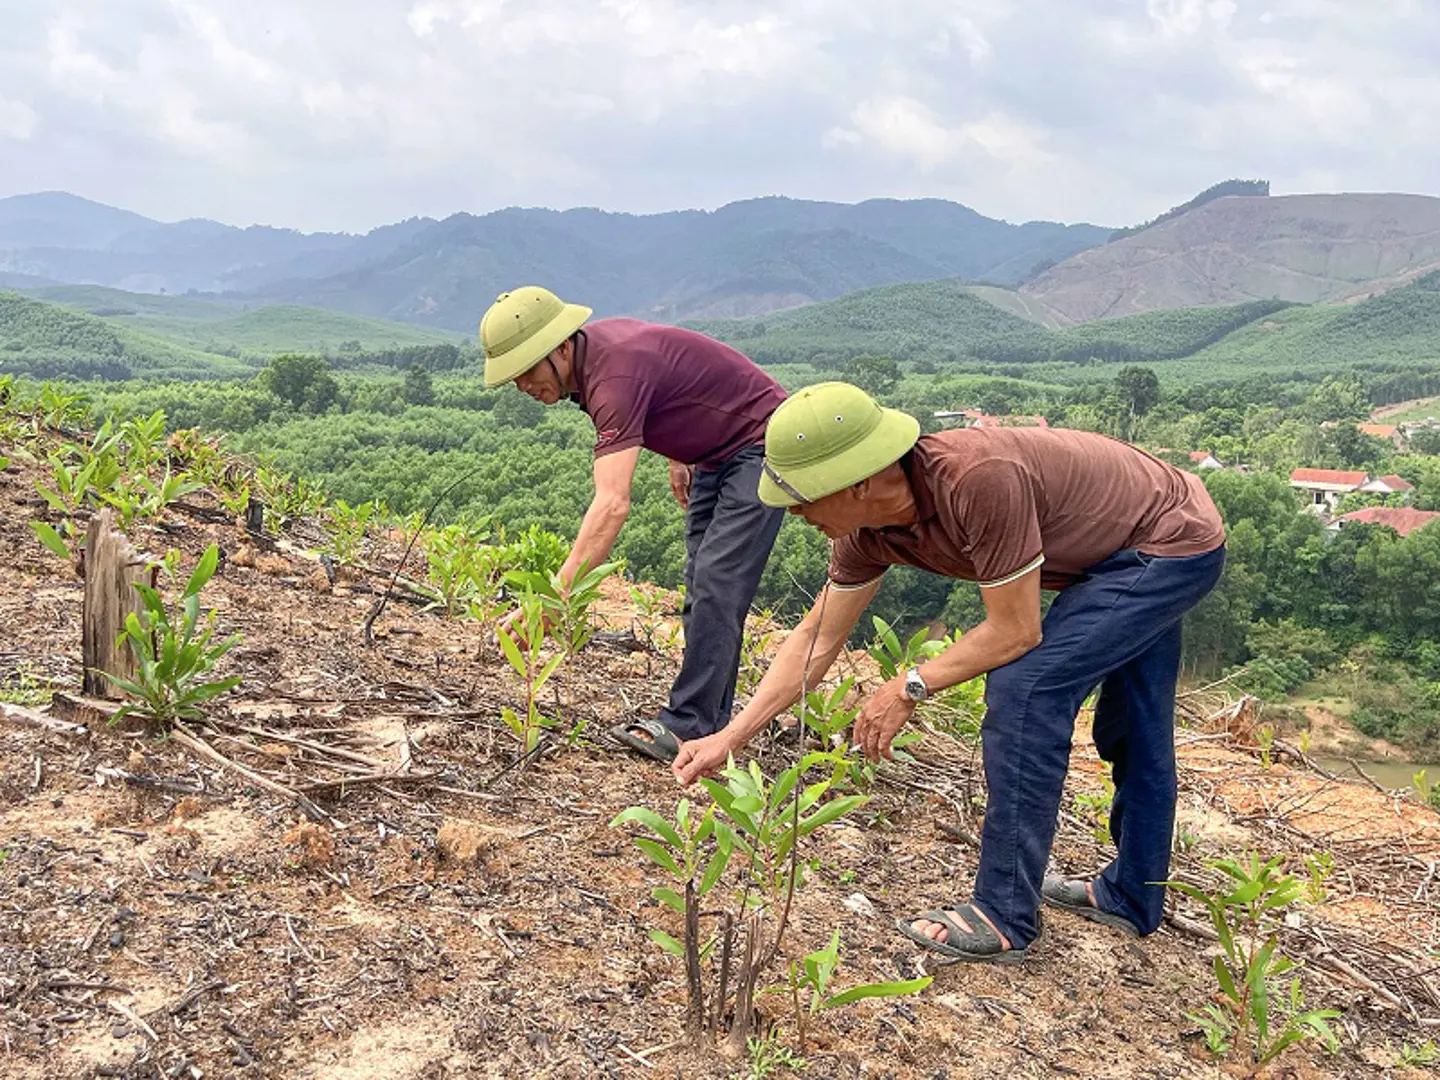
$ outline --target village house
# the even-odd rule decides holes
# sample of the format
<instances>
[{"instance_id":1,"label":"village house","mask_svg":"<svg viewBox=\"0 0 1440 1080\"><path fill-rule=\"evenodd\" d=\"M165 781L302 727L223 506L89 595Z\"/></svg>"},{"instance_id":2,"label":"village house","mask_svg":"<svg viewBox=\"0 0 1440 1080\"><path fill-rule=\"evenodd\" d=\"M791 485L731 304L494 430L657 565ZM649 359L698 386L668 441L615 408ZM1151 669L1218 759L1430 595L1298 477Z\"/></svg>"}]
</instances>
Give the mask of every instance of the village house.
<instances>
[{"instance_id":1,"label":"village house","mask_svg":"<svg viewBox=\"0 0 1440 1080\"><path fill-rule=\"evenodd\" d=\"M1414 486L1395 474L1375 477L1364 471L1299 468L1290 473L1290 487L1310 493L1312 507L1325 511L1332 510L1347 494L1362 493L1384 495L1410 493Z\"/></svg>"},{"instance_id":2,"label":"village house","mask_svg":"<svg viewBox=\"0 0 1440 1080\"><path fill-rule=\"evenodd\" d=\"M1381 423L1361 423L1356 426L1360 433L1372 437L1384 439L1390 442L1398 449L1404 449L1407 441L1406 433L1397 425Z\"/></svg>"},{"instance_id":3,"label":"village house","mask_svg":"<svg viewBox=\"0 0 1440 1080\"><path fill-rule=\"evenodd\" d=\"M1411 507L1368 507L1342 515L1329 527L1337 531L1349 524L1360 523L1377 524L1391 528L1403 538L1440 518L1440 512L1419 510Z\"/></svg>"},{"instance_id":4,"label":"village house","mask_svg":"<svg viewBox=\"0 0 1440 1080\"><path fill-rule=\"evenodd\" d=\"M990 415L978 409L939 410L932 414L935 419L943 421L960 421L956 426L979 428L1015 427L1050 427L1047 418L1043 416L1007 415Z\"/></svg>"}]
</instances>

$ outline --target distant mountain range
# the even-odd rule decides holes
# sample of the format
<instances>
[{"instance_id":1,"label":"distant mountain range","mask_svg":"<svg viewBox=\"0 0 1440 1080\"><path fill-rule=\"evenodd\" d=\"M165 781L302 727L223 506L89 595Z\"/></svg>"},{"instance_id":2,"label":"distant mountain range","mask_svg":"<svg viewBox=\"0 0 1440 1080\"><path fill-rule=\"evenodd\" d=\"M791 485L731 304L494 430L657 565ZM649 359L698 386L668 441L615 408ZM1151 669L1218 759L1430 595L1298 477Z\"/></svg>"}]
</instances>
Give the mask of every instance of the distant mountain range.
<instances>
[{"instance_id":1,"label":"distant mountain range","mask_svg":"<svg viewBox=\"0 0 1440 1080\"><path fill-rule=\"evenodd\" d=\"M1037 221L1013 226L944 200L874 200L854 205L767 198L734 203L716 210L634 215L583 209L564 211L508 209L480 216L459 213L441 221L419 218L375 229L362 236L301 232L258 226L243 229L200 219L166 224L60 192L0 198L0 286L29 289L56 283L103 285L135 292L207 292L259 302L299 304L468 332L497 293L524 283L543 283L606 314L636 314L660 320L747 315L808 303L883 284L960 277L1015 286L1036 270L1105 241L1109 229Z\"/></svg>"},{"instance_id":2,"label":"distant mountain range","mask_svg":"<svg viewBox=\"0 0 1440 1080\"><path fill-rule=\"evenodd\" d=\"M753 317L899 283L951 281L975 296L1032 322L1056 327L1142 312L1270 300L1310 304L1351 301L1405 284L1440 265L1440 199L1414 195L1362 194L1268 196L1265 183L1232 180L1142 226L1123 231L1039 221L1014 226L945 200L873 200L852 205L772 197L733 203L716 210L634 215L595 210L506 209L487 214L411 219L358 235L234 227L200 219L167 224L60 192L0 198L0 287L35 293L60 283L108 286L136 293L203 293L250 308L271 304L307 306L473 335L478 317L499 292L526 283L544 284L604 315L631 314L666 322Z\"/></svg>"}]
</instances>

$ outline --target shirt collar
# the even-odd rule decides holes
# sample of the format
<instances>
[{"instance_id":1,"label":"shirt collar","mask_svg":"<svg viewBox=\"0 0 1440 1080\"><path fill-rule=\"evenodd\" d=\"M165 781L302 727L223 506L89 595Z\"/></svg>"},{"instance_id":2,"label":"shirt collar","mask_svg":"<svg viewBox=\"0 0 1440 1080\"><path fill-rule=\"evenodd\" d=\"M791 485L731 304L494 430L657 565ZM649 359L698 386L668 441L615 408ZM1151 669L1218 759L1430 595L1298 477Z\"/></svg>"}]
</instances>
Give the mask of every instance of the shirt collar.
<instances>
[{"instance_id":1,"label":"shirt collar","mask_svg":"<svg viewBox=\"0 0 1440 1080\"><path fill-rule=\"evenodd\" d=\"M572 359L572 370L578 389L568 397L583 409L585 394L585 362L588 350L588 338L586 332L582 329L577 331Z\"/></svg>"},{"instance_id":2,"label":"shirt collar","mask_svg":"<svg viewBox=\"0 0 1440 1080\"><path fill-rule=\"evenodd\" d=\"M917 522L924 521L936 516L937 510L924 462L920 460L923 451L918 443L900 459L900 464L909 484L916 505L917 515Z\"/></svg>"}]
</instances>

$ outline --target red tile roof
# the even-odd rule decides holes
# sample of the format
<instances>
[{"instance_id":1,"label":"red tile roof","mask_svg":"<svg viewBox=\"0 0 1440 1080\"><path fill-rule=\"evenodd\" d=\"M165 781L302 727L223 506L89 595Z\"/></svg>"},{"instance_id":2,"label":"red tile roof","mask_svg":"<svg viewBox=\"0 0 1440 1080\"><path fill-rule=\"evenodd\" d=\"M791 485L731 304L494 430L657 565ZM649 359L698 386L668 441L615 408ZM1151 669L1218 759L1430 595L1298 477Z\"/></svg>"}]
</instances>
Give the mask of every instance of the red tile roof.
<instances>
[{"instance_id":1,"label":"red tile roof","mask_svg":"<svg viewBox=\"0 0 1440 1080\"><path fill-rule=\"evenodd\" d=\"M1393 438L1398 430L1396 425L1369 423L1361 423L1357 425L1359 431L1367 435L1384 438Z\"/></svg>"},{"instance_id":2,"label":"red tile roof","mask_svg":"<svg viewBox=\"0 0 1440 1080\"><path fill-rule=\"evenodd\" d=\"M1005 416L980 415L973 421L973 426L980 428L987 428L1017 426L1028 426L1048 428L1048 420L1043 416L1025 416L1021 415Z\"/></svg>"},{"instance_id":3,"label":"red tile roof","mask_svg":"<svg viewBox=\"0 0 1440 1080\"><path fill-rule=\"evenodd\" d=\"M1299 468L1292 472L1290 478L1293 483L1325 484L1358 487L1369 479L1369 474L1363 471L1348 471L1308 468Z\"/></svg>"},{"instance_id":4,"label":"red tile roof","mask_svg":"<svg viewBox=\"0 0 1440 1080\"><path fill-rule=\"evenodd\" d=\"M1440 518L1440 512L1424 511L1408 507L1399 508L1379 507L1369 507L1342 515L1340 520L1383 525L1393 528L1402 538Z\"/></svg>"},{"instance_id":5,"label":"red tile roof","mask_svg":"<svg viewBox=\"0 0 1440 1080\"><path fill-rule=\"evenodd\" d=\"M1396 474L1390 474L1378 478L1394 491L1399 492L1411 491L1415 486Z\"/></svg>"}]
</instances>

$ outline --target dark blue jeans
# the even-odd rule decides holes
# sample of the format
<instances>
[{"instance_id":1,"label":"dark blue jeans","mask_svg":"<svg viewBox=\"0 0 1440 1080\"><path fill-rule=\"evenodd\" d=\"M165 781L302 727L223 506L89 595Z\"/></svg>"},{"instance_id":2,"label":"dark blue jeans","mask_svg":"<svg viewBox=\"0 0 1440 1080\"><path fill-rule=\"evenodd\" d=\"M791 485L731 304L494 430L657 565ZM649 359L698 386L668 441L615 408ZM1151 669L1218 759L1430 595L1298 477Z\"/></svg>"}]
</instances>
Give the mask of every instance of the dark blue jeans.
<instances>
[{"instance_id":1,"label":"dark blue jeans","mask_svg":"<svg viewBox=\"0 0 1440 1080\"><path fill-rule=\"evenodd\" d=\"M738 452L716 470L694 470L687 513L687 559L684 578L686 590L682 616L686 644L681 669L672 687L667 707L661 711L659 719L681 739L694 739L717 731L728 722L733 704L745 620L785 513L762 503L757 495L763 460L763 446L754 446Z\"/></svg>"},{"instance_id":2,"label":"dark blue jeans","mask_svg":"<svg viewBox=\"0 0 1440 1080\"><path fill-rule=\"evenodd\" d=\"M1024 948L1037 936L1040 889L1054 835L1077 711L1096 686L1100 687L1093 732L1100 758L1112 764L1115 789L1110 826L1119 854L1095 882L1096 900L1102 909L1125 917L1146 934L1160 926L1165 889L1154 884L1168 878L1177 787L1173 723L1183 616L1215 586L1224 564L1224 547L1191 557L1153 557L1128 549L1089 569L1083 581L1060 592L1043 621L1043 643L1020 658L988 673L981 749L989 791L974 901L1016 948Z\"/></svg>"}]
</instances>

